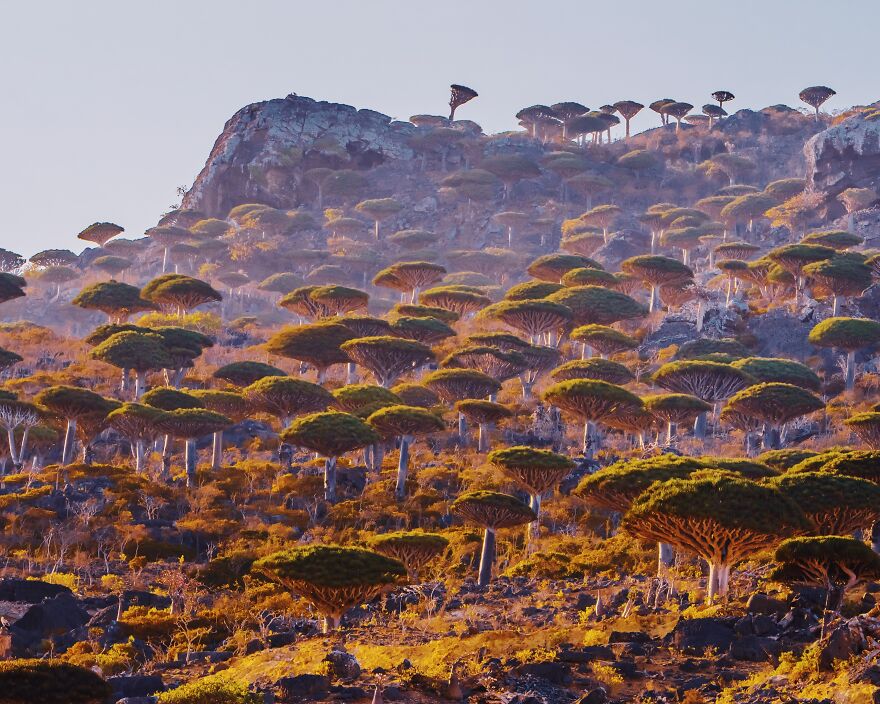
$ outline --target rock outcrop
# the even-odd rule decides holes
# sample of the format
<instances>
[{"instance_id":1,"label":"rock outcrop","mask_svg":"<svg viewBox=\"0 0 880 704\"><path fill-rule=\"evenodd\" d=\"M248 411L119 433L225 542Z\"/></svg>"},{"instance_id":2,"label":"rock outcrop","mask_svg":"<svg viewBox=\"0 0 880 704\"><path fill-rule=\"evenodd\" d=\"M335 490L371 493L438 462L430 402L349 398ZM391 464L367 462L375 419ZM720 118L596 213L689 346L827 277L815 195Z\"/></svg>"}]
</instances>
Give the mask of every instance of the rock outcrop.
<instances>
[{"instance_id":1,"label":"rock outcrop","mask_svg":"<svg viewBox=\"0 0 880 704\"><path fill-rule=\"evenodd\" d=\"M275 99L249 105L238 111L225 125L213 148L205 166L184 199L183 206L204 212L208 215L224 217L231 208L244 202L258 202L280 208L290 208L296 206L298 189L302 187L301 172L316 167L367 169L392 160L410 159L414 155L406 140L416 129L411 123L397 122L378 112L335 103L326 102L292 94L283 99Z\"/></svg>"},{"instance_id":2,"label":"rock outcrop","mask_svg":"<svg viewBox=\"0 0 880 704\"><path fill-rule=\"evenodd\" d=\"M843 206L833 199L847 188L871 188L876 190L880 185L880 120L871 113L858 113L812 137L803 147L807 163L807 178L809 187L826 195L829 216L840 216L844 211Z\"/></svg>"}]
</instances>

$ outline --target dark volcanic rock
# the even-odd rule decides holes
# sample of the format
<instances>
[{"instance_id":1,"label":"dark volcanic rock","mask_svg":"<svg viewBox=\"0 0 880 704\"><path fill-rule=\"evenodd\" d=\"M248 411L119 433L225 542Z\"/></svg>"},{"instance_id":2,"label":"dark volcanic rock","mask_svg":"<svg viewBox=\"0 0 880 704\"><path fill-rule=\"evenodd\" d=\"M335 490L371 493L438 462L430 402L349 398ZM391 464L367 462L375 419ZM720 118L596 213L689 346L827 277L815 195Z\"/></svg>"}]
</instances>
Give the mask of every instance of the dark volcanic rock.
<instances>
[{"instance_id":1,"label":"dark volcanic rock","mask_svg":"<svg viewBox=\"0 0 880 704\"><path fill-rule=\"evenodd\" d=\"M107 678L107 682L110 686L114 695L118 698L126 698L147 697L156 693L164 690L164 684L161 676L155 675L133 675L129 676L119 676Z\"/></svg>"},{"instance_id":2,"label":"dark volcanic rock","mask_svg":"<svg viewBox=\"0 0 880 704\"><path fill-rule=\"evenodd\" d=\"M311 700L321 699L329 695L330 681L326 676L313 674L303 674L296 676L283 678L276 683L283 701L292 700Z\"/></svg>"},{"instance_id":3,"label":"dark volcanic rock","mask_svg":"<svg viewBox=\"0 0 880 704\"><path fill-rule=\"evenodd\" d=\"M44 600L53 598L63 593L71 594L71 590L66 587L36 580L4 579L0 581L0 601L22 602L32 604L38 604Z\"/></svg>"},{"instance_id":4,"label":"dark volcanic rock","mask_svg":"<svg viewBox=\"0 0 880 704\"><path fill-rule=\"evenodd\" d=\"M782 646L778 641L772 638L752 635L741 638L732 644L730 652L732 657L737 660L753 662L762 662L778 658L782 651Z\"/></svg>"},{"instance_id":5,"label":"dark volcanic rock","mask_svg":"<svg viewBox=\"0 0 880 704\"><path fill-rule=\"evenodd\" d=\"M735 638L735 633L730 619L713 618L699 618L695 619L681 619L673 631L673 644L676 649L690 655L703 655L708 648L721 653L728 651Z\"/></svg>"}]
</instances>

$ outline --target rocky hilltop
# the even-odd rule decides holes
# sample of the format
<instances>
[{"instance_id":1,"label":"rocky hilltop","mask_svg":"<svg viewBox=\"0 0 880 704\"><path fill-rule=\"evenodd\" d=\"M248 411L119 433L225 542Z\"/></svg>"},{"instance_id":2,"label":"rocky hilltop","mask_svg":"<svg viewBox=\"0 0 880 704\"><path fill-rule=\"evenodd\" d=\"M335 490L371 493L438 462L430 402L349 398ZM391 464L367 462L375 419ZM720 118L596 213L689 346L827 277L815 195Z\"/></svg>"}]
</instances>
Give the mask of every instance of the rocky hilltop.
<instances>
[{"instance_id":1,"label":"rocky hilltop","mask_svg":"<svg viewBox=\"0 0 880 704\"><path fill-rule=\"evenodd\" d=\"M406 140L416 128L410 123L397 122L378 112L291 94L285 98L251 104L239 110L227 123L216 141L206 164L183 202L184 207L202 211L212 216L222 217L237 204L254 201L277 207L291 207L298 202L297 192L302 171L310 168L324 166L339 168L343 164L360 168L371 168L390 160L409 159L414 155Z\"/></svg>"}]
</instances>

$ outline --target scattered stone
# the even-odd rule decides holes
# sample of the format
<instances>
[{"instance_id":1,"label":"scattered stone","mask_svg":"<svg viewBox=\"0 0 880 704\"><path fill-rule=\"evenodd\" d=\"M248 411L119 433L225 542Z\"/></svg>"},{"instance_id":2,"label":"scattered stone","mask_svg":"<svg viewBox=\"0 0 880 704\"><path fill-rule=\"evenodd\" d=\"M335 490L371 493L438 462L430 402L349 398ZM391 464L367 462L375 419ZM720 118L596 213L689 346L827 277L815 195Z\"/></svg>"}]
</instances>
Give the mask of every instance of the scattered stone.
<instances>
[{"instance_id":1,"label":"scattered stone","mask_svg":"<svg viewBox=\"0 0 880 704\"><path fill-rule=\"evenodd\" d=\"M673 632L673 644L676 649L686 654L702 656L710 649L717 653L723 653L728 651L735 638L733 627L730 619L712 618L697 618L695 619L680 619Z\"/></svg>"},{"instance_id":2,"label":"scattered stone","mask_svg":"<svg viewBox=\"0 0 880 704\"><path fill-rule=\"evenodd\" d=\"M330 690L330 679L324 675L310 674L281 678L276 685L283 700L295 699L321 699L327 696Z\"/></svg>"},{"instance_id":3,"label":"scattered stone","mask_svg":"<svg viewBox=\"0 0 880 704\"><path fill-rule=\"evenodd\" d=\"M130 675L128 676L118 676L108 677L106 681L110 686L114 695L118 698L138 698L147 697L164 690L164 684L161 676L155 675Z\"/></svg>"},{"instance_id":4,"label":"scattered stone","mask_svg":"<svg viewBox=\"0 0 880 704\"><path fill-rule=\"evenodd\" d=\"M352 681L357 679L361 673L361 668L356 658L342 649L338 648L333 650L324 658L324 662L328 663L333 677L343 681Z\"/></svg>"}]
</instances>

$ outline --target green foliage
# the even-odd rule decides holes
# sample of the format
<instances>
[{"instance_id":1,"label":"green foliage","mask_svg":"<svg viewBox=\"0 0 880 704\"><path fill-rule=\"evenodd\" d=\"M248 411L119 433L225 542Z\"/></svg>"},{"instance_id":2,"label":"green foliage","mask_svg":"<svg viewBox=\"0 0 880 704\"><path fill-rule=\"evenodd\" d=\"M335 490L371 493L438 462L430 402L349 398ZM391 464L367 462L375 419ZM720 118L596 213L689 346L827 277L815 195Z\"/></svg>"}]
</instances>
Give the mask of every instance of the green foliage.
<instances>
[{"instance_id":1,"label":"green foliage","mask_svg":"<svg viewBox=\"0 0 880 704\"><path fill-rule=\"evenodd\" d=\"M638 408L643 404L639 398L622 387L602 381L583 379L576 379L557 383L544 391L544 400L584 421L599 421L623 409Z\"/></svg>"},{"instance_id":2,"label":"green foliage","mask_svg":"<svg viewBox=\"0 0 880 704\"><path fill-rule=\"evenodd\" d=\"M246 683L237 680L224 672L214 675L200 678L182 685L172 690L160 694L158 698L158 704L261 704L263 698L261 694L249 692Z\"/></svg>"},{"instance_id":3,"label":"green foliage","mask_svg":"<svg viewBox=\"0 0 880 704\"><path fill-rule=\"evenodd\" d=\"M834 347L849 351L857 350L880 342L880 322L868 319L863 319L843 317L832 317L824 320L813 327L809 334L809 340L812 344L823 347Z\"/></svg>"},{"instance_id":4,"label":"green foliage","mask_svg":"<svg viewBox=\"0 0 880 704\"><path fill-rule=\"evenodd\" d=\"M423 408L397 404L384 407L370 414L367 420L368 424L377 430L385 438L406 435L421 435L445 430L445 424L440 416Z\"/></svg>"},{"instance_id":5,"label":"green foliage","mask_svg":"<svg viewBox=\"0 0 880 704\"><path fill-rule=\"evenodd\" d=\"M753 379L741 370L730 365L711 361L685 360L670 362L661 366L653 376L655 383L662 387L678 393L686 393L710 402L722 401L752 383Z\"/></svg>"},{"instance_id":6,"label":"green foliage","mask_svg":"<svg viewBox=\"0 0 880 704\"><path fill-rule=\"evenodd\" d=\"M169 411L183 409L190 409L205 408L203 402L196 397L188 393L169 387L156 387L144 393L141 399L142 403L165 411Z\"/></svg>"},{"instance_id":7,"label":"green foliage","mask_svg":"<svg viewBox=\"0 0 880 704\"><path fill-rule=\"evenodd\" d=\"M177 274L165 274L154 279L144 286L141 293L143 298L159 306L176 307L185 310L190 310L200 305L210 302L218 302L222 300L222 296L206 282L188 276Z\"/></svg>"},{"instance_id":8,"label":"green foliage","mask_svg":"<svg viewBox=\"0 0 880 704\"><path fill-rule=\"evenodd\" d=\"M471 422L479 424L486 423L494 423L511 416L512 412L503 405L491 401L480 399L467 399L456 402L455 406L455 410L463 415Z\"/></svg>"},{"instance_id":9,"label":"green foliage","mask_svg":"<svg viewBox=\"0 0 880 704\"><path fill-rule=\"evenodd\" d=\"M504 299L511 301L519 301L541 299L545 298L565 288L561 283L557 283L544 281L528 281L510 287L505 294Z\"/></svg>"},{"instance_id":10,"label":"green foliage","mask_svg":"<svg viewBox=\"0 0 880 704\"><path fill-rule=\"evenodd\" d=\"M551 371L551 375L555 381L564 381L574 379L591 379L604 381L619 385L631 382L635 378L626 366L616 362L600 358L591 358L580 360L572 360L563 364Z\"/></svg>"},{"instance_id":11,"label":"green foliage","mask_svg":"<svg viewBox=\"0 0 880 704\"><path fill-rule=\"evenodd\" d=\"M305 325L285 327L270 338L265 344L267 351L285 357L307 362L322 370L334 364L348 362L349 358L340 348L343 343L355 338L355 334L343 325L332 322L322 322Z\"/></svg>"},{"instance_id":12,"label":"green foliage","mask_svg":"<svg viewBox=\"0 0 880 704\"><path fill-rule=\"evenodd\" d=\"M772 424L782 424L801 416L823 409L825 405L823 401L804 389L790 384L772 382L755 384L729 397L728 406L736 411Z\"/></svg>"},{"instance_id":13,"label":"green foliage","mask_svg":"<svg viewBox=\"0 0 880 704\"><path fill-rule=\"evenodd\" d=\"M407 574L404 567L399 561L366 549L333 545L315 545L306 547L294 548L272 554L255 562L252 569L285 580L306 582L317 586L338 588L365 585L394 584Z\"/></svg>"},{"instance_id":14,"label":"green foliage","mask_svg":"<svg viewBox=\"0 0 880 704\"><path fill-rule=\"evenodd\" d=\"M760 454L756 459L761 462L779 471L783 472L788 470L803 461L818 456L817 452L809 450L797 448L788 448L766 451Z\"/></svg>"},{"instance_id":15,"label":"green foliage","mask_svg":"<svg viewBox=\"0 0 880 704\"><path fill-rule=\"evenodd\" d=\"M840 251L848 249L862 244L863 238L844 230L826 230L808 233L802 240L803 243L822 245Z\"/></svg>"},{"instance_id":16,"label":"green foliage","mask_svg":"<svg viewBox=\"0 0 880 704\"><path fill-rule=\"evenodd\" d=\"M293 445L305 447L327 457L336 457L343 454L379 442L379 435L371 426L355 416L347 413L330 411L310 414L296 419L281 434L282 440Z\"/></svg>"},{"instance_id":17,"label":"green foliage","mask_svg":"<svg viewBox=\"0 0 880 704\"><path fill-rule=\"evenodd\" d=\"M747 357L750 351L737 340L729 338L716 339L706 338L701 338L683 343L678 349L675 359L690 360L700 359L709 355L720 354L735 358Z\"/></svg>"},{"instance_id":18,"label":"green foliage","mask_svg":"<svg viewBox=\"0 0 880 704\"><path fill-rule=\"evenodd\" d=\"M422 383L445 401L450 402L468 398L482 398L501 390L501 384L491 377L479 371L471 369L440 369L427 375L422 379Z\"/></svg>"},{"instance_id":19,"label":"green foliage","mask_svg":"<svg viewBox=\"0 0 880 704\"><path fill-rule=\"evenodd\" d=\"M820 471L860 478L880 483L880 451L870 450L872 451L856 451L829 453L827 457L821 455L791 468L791 472L813 471L813 467Z\"/></svg>"},{"instance_id":20,"label":"green foliage","mask_svg":"<svg viewBox=\"0 0 880 704\"><path fill-rule=\"evenodd\" d=\"M182 408L168 411L159 419L157 426L160 431L179 438L192 439L215 433L232 425L232 420L226 416L215 412L200 408Z\"/></svg>"},{"instance_id":21,"label":"green foliage","mask_svg":"<svg viewBox=\"0 0 880 704\"><path fill-rule=\"evenodd\" d=\"M488 461L506 470L531 469L563 470L568 471L574 468L574 463L567 457L547 450L526 446L512 446L491 452L487 457Z\"/></svg>"},{"instance_id":22,"label":"green foliage","mask_svg":"<svg viewBox=\"0 0 880 704\"><path fill-rule=\"evenodd\" d=\"M102 678L90 670L73 665L52 660L14 660L0 662L0 700L9 704L101 704L110 696L110 688Z\"/></svg>"},{"instance_id":23,"label":"green foliage","mask_svg":"<svg viewBox=\"0 0 880 704\"><path fill-rule=\"evenodd\" d=\"M375 411L384 407L397 405L401 403L401 399L394 393L383 387L369 384L351 384L332 391L335 401L335 405L341 410L365 418Z\"/></svg>"},{"instance_id":24,"label":"green foliage","mask_svg":"<svg viewBox=\"0 0 880 704\"><path fill-rule=\"evenodd\" d=\"M578 325L596 324L609 325L620 321L643 317L647 314L647 309L632 298L620 292L596 286L577 286L563 289L549 296L548 300L563 305L572 311L574 323Z\"/></svg>"},{"instance_id":25,"label":"green foliage","mask_svg":"<svg viewBox=\"0 0 880 704\"><path fill-rule=\"evenodd\" d=\"M798 504L813 524L815 532L825 535L839 535L854 531L873 523L880 515L880 486L868 480L823 471L791 473L771 479L767 482Z\"/></svg>"},{"instance_id":26,"label":"green foliage","mask_svg":"<svg viewBox=\"0 0 880 704\"><path fill-rule=\"evenodd\" d=\"M529 265L526 270L529 275L546 282L560 283L565 274L576 269L587 268L601 270L603 267L597 261L578 255L563 253L541 255Z\"/></svg>"},{"instance_id":27,"label":"green foliage","mask_svg":"<svg viewBox=\"0 0 880 704\"><path fill-rule=\"evenodd\" d=\"M821 381L817 374L807 366L792 360L781 358L746 357L732 362L731 366L740 369L759 382L775 382L793 385L817 392L821 389Z\"/></svg>"},{"instance_id":28,"label":"green foliage","mask_svg":"<svg viewBox=\"0 0 880 704\"><path fill-rule=\"evenodd\" d=\"M692 279L694 275L692 270L677 259L659 255L640 255L624 260L621 264L621 270L653 285L669 284Z\"/></svg>"},{"instance_id":29,"label":"green foliage","mask_svg":"<svg viewBox=\"0 0 880 704\"><path fill-rule=\"evenodd\" d=\"M108 314L129 315L135 312L155 309L153 303L142 298L140 289L130 284L112 281L99 282L85 288L70 302L82 308L99 310Z\"/></svg>"},{"instance_id":30,"label":"green foliage","mask_svg":"<svg viewBox=\"0 0 880 704\"><path fill-rule=\"evenodd\" d=\"M774 262L790 273L797 275L802 271L805 266L811 263L829 259L835 255L834 250L828 247L801 243L781 246L769 252L767 256Z\"/></svg>"},{"instance_id":31,"label":"green foliage","mask_svg":"<svg viewBox=\"0 0 880 704\"><path fill-rule=\"evenodd\" d=\"M460 496L451 504L450 511L470 523L486 528L494 529L517 526L534 521L537 517L530 507L515 497L510 495L492 491L480 490L467 493Z\"/></svg>"},{"instance_id":32,"label":"green foliage","mask_svg":"<svg viewBox=\"0 0 880 704\"><path fill-rule=\"evenodd\" d=\"M152 333L128 332L119 332L108 338L94 348L89 355L93 358L111 364L122 369L133 369L140 372L156 369L169 368L173 367L173 361L167 350L162 336Z\"/></svg>"},{"instance_id":33,"label":"green foliage","mask_svg":"<svg viewBox=\"0 0 880 704\"><path fill-rule=\"evenodd\" d=\"M831 586L851 586L861 581L880 579L880 557L871 548L860 541L849 537L835 536L795 537L782 542L776 550L775 558L779 565L770 576L774 581L827 588Z\"/></svg>"},{"instance_id":34,"label":"green foliage","mask_svg":"<svg viewBox=\"0 0 880 704\"><path fill-rule=\"evenodd\" d=\"M67 386L54 386L43 390L34 397L34 402L67 419L76 419L89 415L110 413L118 404L94 392L84 389Z\"/></svg>"},{"instance_id":35,"label":"green foliage","mask_svg":"<svg viewBox=\"0 0 880 704\"><path fill-rule=\"evenodd\" d=\"M571 339L582 342L595 349L602 354L613 354L617 352L638 348L638 341L630 336L606 325L589 324L576 327L570 334Z\"/></svg>"},{"instance_id":36,"label":"green foliage","mask_svg":"<svg viewBox=\"0 0 880 704\"><path fill-rule=\"evenodd\" d=\"M265 377L272 376L287 376L284 371L271 365L260 362L250 361L241 361L227 364L215 370L212 376L217 379L221 379L234 385L242 387L247 386Z\"/></svg>"},{"instance_id":37,"label":"green foliage","mask_svg":"<svg viewBox=\"0 0 880 704\"><path fill-rule=\"evenodd\" d=\"M252 383L243 390L244 397L256 408L284 419L298 414L322 411L334 402L334 396L321 386L307 381L286 376L266 376Z\"/></svg>"}]
</instances>

